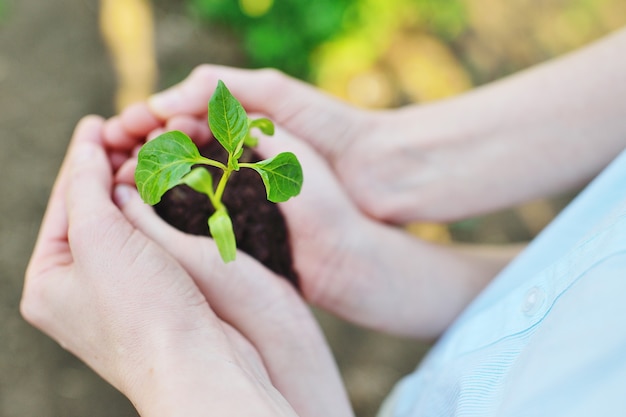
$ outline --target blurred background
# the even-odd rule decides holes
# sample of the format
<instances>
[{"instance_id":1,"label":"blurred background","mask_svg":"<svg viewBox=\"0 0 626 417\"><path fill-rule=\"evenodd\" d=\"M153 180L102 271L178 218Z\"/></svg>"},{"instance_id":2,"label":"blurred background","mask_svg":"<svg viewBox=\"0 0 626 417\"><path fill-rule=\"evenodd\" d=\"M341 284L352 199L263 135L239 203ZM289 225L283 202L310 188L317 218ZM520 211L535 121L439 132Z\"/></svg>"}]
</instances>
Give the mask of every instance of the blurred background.
<instances>
[{"instance_id":1,"label":"blurred background","mask_svg":"<svg viewBox=\"0 0 626 417\"><path fill-rule=\"evenodd\" d=\"M34 243L47 198L73 128L81 116L90 112L110 116L123 107L182 79L198 64L211 63L248 67L276 67L356 105L369 108L388 108L446 98L577 48L626 24L626 3L622 0L165 0L0 0L0 163L3 178L0 193L0 417L137 416L128 401L68 353L20 319L18 308L24 270ZM319 318L333 348L358 416L372 416L394 382L416 366L429 345L361 330L319 312ZM531 202L521 207L449 225L418 224L406 226L418 236L441 241L458 240L499 244L526 241L539 232L571 196Z\"/></svg>"}]
</instances>

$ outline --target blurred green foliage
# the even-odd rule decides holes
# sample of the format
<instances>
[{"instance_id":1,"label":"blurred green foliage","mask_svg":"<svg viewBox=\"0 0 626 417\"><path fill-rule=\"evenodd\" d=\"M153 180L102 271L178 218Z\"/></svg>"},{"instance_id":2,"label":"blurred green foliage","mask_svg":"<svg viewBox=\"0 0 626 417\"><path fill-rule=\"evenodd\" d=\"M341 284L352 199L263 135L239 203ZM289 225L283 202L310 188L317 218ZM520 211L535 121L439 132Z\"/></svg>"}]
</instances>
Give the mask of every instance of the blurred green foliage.
<instances>
[{"instance_id":1,"label":"blurred green foliage","mask_svg":"<svg viewBox=\"0 0 626 417\"><path fill-rule=\"evenodd\" d=\"M307 79L310 75L310 55L320 45L338 35L358 27L370 7L397 3L408 4L418 10L420 26L438 36L447 39L455 37L465 29L466 18L463 0L275 0L187 0L193 13L211 23L225 26L233 31L240 37L251 67L276 67L296 77Z\"/></svg>"},{"instance_id":2,"label":"blurred green foliage","mask_svg":"<svg viewBox=\"0 0 626 417\"><path fill-rule=\"evenodd\" d=\"M461 0L412 0L421 17L419 24L427 31L444 40L451 40L462 33L467 28L468 22L468 18L465 3Z\"/></svg>"},{"instance_id":3,"label":"blurred green foliage","mask_svg":"<svg viewBox=\"0 0 626 417\"><path fill-rule=\"evenodd\" d=\"M308 55L317 46L341 31L348 18L347 14L348 6L356 0L279 0L270 5L269 9L260 16L253 16L246 13L242 2L235 0L188 0L191 4L193 12L212 23L226 26L240 36L252 67L275 67L300 78L306 78L309 70Z\"/></svg>"}]
</instances>

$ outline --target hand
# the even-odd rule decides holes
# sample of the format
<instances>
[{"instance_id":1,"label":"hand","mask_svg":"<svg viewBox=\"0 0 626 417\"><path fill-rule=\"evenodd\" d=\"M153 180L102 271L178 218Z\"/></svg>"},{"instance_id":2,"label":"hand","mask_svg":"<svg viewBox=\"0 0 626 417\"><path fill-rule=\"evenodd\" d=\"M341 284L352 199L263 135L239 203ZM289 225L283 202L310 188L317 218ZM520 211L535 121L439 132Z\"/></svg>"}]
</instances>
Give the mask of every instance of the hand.
<instances>
[{"instance_id":1,"label":"hand","mask_svg":"<svg viewBox=\"0 0 626 417\"><path fill-rule=\"evenodd\" d=\"M79 357L132 400L143 416L205 415L207 408L220 415L323 415L350 416L351 412L327 346L307 309L290 286L244 255L235 265L223 265L212 242L184 235L166 225L145 205L139 204L133 190L121 185L115 189L116 200L122 211L112 200L113 176L101 139L102 120L91 117L82 121L77 128L67 157L54 188L27 274L21 307L24 317Z\"/></svg>"},{"instance_id":2,"label":"hand","mask_svg":"<svg viewBox=\"0 0 626 417\"><path fill-rule=\"evenodd\" d=\"M187 79L165 91L154 96L148 102L134 105L109 121L105 129L105 140L109 146L122 150L133 149L138 141L174 129L184 130L202 144L211 136L206 124L207 103L219 79L223 80L248 111L264 114L295 136L307 142L326 160L350 197L362 212L373 218L387 223L404 224L413 221L447 221L482 213L489 204L499 207L503 203L489 201L510 195L510 183L493 174L500 159L505 160L506 147L494 146L489 119L474 110L480 106L466 100L449 100L442 105L416 106L390 111L369 111L356 108L331 97L312 87L274 70L245 70L209 65L204 65L195 69Z\"/></svg>"},{"instance_id":3,"label":"hand","mask_svg":"<svg viewBox=\"0 0 626 417\"><path fill-rule=\"evenodd\" d=\"M626 110L625 92L621 81L625 70L626 29L622 29L576 52L451 99L397 110L374 112L356 109L329 97L311 87L271 70L249 71L206 65L199 67L183 82L114 120L107 132L106 139L110 144L125 149L132 149L138 137L144 136L164 121L184 124L195 117L204 118L207 101L219 79L223 79L248 110L265 114L296 136L312 145L327 161L353 200L363 212L376 219L398 224L416 220L448 221L473 216L574 189L585 184L602 169L624 148L626 133L623 115ZM133 113L143 115L142 123L130 120Z\"/></svg>"},{"instance_id":4,"label":"hand","mask_svg":"<svg viewBox=\"0 0 626 417\"><path fill-rule=\"evenodd\" d=\"M388 332L426 338L436 337L506 261L501 257L486 259L484 255L472 252L466 248L437 246L422 242L394 227L380 223L363 214L352 202L335 178L326 161L309 146L279 127L274 138L262 138L256 150L267 158L284 151L294 152L302 162L305 178L301 195L280 206L287 220L295 266L300 275L302 292L307 300L353 322ZM134 184L133 173L137 161L130 159L119 170L116 177L117 181ZM171 239L156 239L178 259L185 257L180 245ZM188 131L196 131L199 127L188 125ZM139 199L135 198L135 204L142 205Z\"/></svg>"},{"instance_id":5,"label":"hand","mask_svg":"<svg viewBox=\"0 0 626 417\"><path fill-rule=\"evenodd\" d=\"M156 96L147 103L132 106L108 122L105 131L105 140L109 146L123 150L133 149L139 139L176 128L191 129L200 142L207 140L210 135L205 123L193 123L193 119L205 121L208 101L219 79L223 80L248 111L263 113L294 135L308 142L326 159L360 210L377 219L395 223L406 222L415 216L413 206L422 194L413 192L413 188L423 182L419 169L424 164L414 165L415 152L406 153L406 133L393 112L374 112L357 109L325 95L311 87L272 70L252 71L206 65L198 68L183 82ZM408 169L416 174L409 178L405 174Z\"/></svg>"}]
</instances>

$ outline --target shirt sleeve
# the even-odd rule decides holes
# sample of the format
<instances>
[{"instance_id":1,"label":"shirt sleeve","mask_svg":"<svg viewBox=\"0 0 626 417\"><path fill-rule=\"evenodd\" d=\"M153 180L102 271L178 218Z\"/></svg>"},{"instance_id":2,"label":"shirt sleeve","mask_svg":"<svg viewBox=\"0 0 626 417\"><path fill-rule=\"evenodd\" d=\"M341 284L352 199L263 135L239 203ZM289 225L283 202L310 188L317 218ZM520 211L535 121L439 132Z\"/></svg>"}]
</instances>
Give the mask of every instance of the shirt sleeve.
<instances>
[{"instance_id":1,"label":"shirt sleeve","mask_svg":"<svg viewBox=\"0 0 626 417\"><path fill-rule=\"evenodd\" d=\"M498 416L569 416L626 416L626 251L608 252L608 256L584 271L576 282L556 301L538 327L516 361L505 382L506 387Z\"/></svg>"},{"instance_id":2,"label":"shirt sleeve","mask_svg":"<svg viewBox=\"0 0 626 417\"><path fill-rule=\"evenodd\" d=\"M477 297L433 347L415 372L405 377L396 387L383 409L393 417L458 416L497 417L539 416L544 417L626 416L626 150L595 180L566 209L534 242Z\"/></svg>"}]
</instances>

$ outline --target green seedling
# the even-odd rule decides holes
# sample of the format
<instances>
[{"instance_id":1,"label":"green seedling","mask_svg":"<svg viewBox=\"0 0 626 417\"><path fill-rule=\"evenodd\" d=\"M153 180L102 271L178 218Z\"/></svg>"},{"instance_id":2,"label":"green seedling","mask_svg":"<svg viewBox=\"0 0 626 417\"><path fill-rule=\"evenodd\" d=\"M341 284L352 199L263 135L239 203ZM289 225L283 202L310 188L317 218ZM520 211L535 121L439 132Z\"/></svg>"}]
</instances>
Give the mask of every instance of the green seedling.
<instances>
[{"instance_id":1,"label":"green seedling","mask_svg":"<svg viewBox=\"0 0 626 417\"><path fill-rule=\"evenodd\" d=\"M180 184L185 184L194 190L207 196L216 211L208 218L208 226L224 262L234 261L236 254L236 243L231 219L222 201L225 188L231 175L242 168L253 169L259 174L265 186L268 201L277 203L283 202L299 194L303 180L301 165L295 155L289 152L281 153L272 158L254 163L239 162L245 146L256 146L257 138L252 135L251 130L257 128L266 135L274 135L274 124L267 118L251 120L240 102L232 95L223 82L219 81L216 89L208 104L208 122L213 135L228 153L228 161L221 162L202 156L193 141L181 131L172 131L165 133L143 145L138 155L138 163L135 173L135 180L141 198L148 204L153 205L157 204L168 190ZM212 166L221 170L221 176L215 180L211 174L204 166Z\"/></svg>"}]
</instances>

